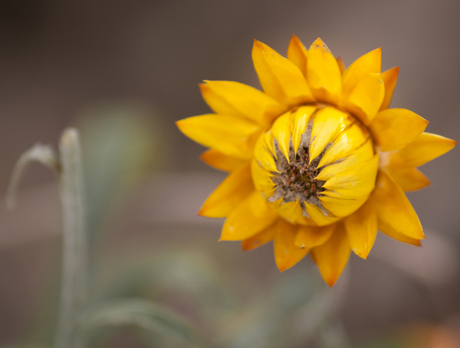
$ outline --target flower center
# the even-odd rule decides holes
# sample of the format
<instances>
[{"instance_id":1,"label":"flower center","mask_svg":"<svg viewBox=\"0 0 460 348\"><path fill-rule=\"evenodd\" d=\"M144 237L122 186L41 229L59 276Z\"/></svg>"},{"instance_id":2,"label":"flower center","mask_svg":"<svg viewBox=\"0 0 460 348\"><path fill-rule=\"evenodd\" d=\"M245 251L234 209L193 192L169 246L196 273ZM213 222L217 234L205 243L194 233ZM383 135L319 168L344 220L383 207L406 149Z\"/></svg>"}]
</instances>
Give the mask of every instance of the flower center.
<instances>
[{"instance_id":1,"label":"flower center","mask_svg":"<svg viewBox=\"0 0 460 348\"><path fill-rule=\"evenodd\" d=\"M277 146L275 146L276 155L275 162L277 171L273 173L272 181L276 186L274 195L268 199L272 202L282 197L284 202L307 201L312 201L324 190L322 187L325 181L315 179L318 175L320 171L317 167L322 157L321 155L316 158L310 163L309 158L309 152L308 147L302 146L299 148L296 155L292 146L290 146L289 153L289 162L283 155Z\"/></svg>"},{"instance_id":2,"label":"flower center","mask_svg":"<svg viewBox=\"0 0 460 348\"><path fill-rule=\"evenodd\" d=\"M378 166L378 156L375 152L372 140L366 128L353 116L334 107L321 105L308 105L292 110L280 116L269 130L258 139L254 151L254 158L252 162L252 173L255 186L282 217L291 222L307 225L328 225L356 211L367 199L374 187Z\"/></svg>"}]
</instances>

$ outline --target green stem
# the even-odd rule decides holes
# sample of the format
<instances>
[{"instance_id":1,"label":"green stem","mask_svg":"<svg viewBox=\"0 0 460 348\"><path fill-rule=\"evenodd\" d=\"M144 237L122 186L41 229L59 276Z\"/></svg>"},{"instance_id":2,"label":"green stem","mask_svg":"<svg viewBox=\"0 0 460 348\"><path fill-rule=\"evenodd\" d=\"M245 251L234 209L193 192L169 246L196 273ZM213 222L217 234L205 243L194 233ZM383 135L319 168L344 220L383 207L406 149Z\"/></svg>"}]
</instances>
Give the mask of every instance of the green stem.
<instances>
[{"instance_id":1,"label":"green stem","mask_svg":"<svg viewBox=\"0 0 460 348\"><path fill-rule=\"evenodd\" d=\"M61 170L60 190L63 218L63 228L62 277L59 313L55 341L55 348L66 348L73 347L75 322L78 314L86 302L87 293L87 244L85 210L83 194L84 188L80 144L78 132L74 129L68 129L63 132L59 145Z\"/></svg>"}]
</instances>

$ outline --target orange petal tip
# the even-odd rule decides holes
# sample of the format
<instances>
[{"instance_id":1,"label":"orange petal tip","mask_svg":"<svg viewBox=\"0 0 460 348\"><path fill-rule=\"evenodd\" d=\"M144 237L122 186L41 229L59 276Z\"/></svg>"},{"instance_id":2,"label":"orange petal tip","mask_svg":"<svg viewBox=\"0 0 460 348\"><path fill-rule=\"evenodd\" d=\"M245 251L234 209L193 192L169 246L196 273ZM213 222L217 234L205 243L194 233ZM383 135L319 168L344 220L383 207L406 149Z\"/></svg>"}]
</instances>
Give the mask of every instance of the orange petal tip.
<instances>
[{"instance_id":1,"label":"orange petal tip","mask_svg":"<svg viewBox=\"0 0 460 348\"><path fill-rule=\"evenodd\" d=\"M365 253L360 252L354 249L352 249L355 254L359 257L365 260L366 260L369 254L369 252Z\"/></svg>"},{"instance_id":2,"label":"orange petal tip","mask_svg":"<svg viewBox=\"0 0 460 348\"><path fill-rule=\"evenodd\" d=\"M326 46L320 37L318 37L312 44L311 46L317 46L319 47Z\"/></svg>"}]
</instances>

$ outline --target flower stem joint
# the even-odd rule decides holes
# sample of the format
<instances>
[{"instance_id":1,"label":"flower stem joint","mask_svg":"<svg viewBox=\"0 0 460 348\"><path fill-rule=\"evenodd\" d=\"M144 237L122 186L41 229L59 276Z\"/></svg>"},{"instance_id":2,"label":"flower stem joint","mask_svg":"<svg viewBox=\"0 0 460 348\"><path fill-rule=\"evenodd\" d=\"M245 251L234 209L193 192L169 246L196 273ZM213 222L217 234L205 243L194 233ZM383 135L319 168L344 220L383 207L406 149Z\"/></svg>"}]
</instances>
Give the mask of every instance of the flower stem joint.
<instances>
[{"instance_id":1,"label":"flower stem joint","mask_svg":"<svg viewBox=\"0 0 460 348\"><path fill-rule=\"evenodd\" d=\"M381 49L374 50L362 56L346 69L340 58L336 59L319 38L307 50L297 37L293 35L285 58L263 43L255 41L251 57L264 92L246 85L229 81L205 81L200 87L204 99L215 113L192 117L177 122L179 129L187 136L210 149L200 157L214 168L230 172L228 176L207 199L198 214L209 217L226 218L220 240L241 241L243 250L250 250L270 241L274 242L275 261L281 271L291 267L309 253L319 269L325 281L331 286L336 282L348 261L351 251L365 259L373 246L378 230L399 241L415 245L425 238L419 219L404 192L417 190L429 185L429 180L416 168L452 149L457 142L440 136L424 132L428 121L409 110L389 108L399 71L397 67L381 73Z\"/></svg>"}]
</instances>

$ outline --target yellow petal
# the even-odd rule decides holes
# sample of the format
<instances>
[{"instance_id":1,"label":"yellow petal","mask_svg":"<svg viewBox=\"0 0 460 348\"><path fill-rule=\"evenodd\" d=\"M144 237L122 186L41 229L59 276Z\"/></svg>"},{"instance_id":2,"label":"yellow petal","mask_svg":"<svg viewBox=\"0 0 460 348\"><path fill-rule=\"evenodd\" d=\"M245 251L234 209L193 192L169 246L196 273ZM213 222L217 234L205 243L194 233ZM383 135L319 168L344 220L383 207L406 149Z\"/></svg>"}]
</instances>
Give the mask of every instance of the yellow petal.
<instances>
[{"instance_id":1,"label":"yellow petal","mask_svg":"<svg viewBox=\"0 0 460 348\"><path fill-rule=\"evenodd\" d=\"M289 151L291 135L292 130L291 129L291 112L289 111L278 118L274 123L271 129L273 136L276 140L280 151L286 158L289 163Z\"/></svg>"},{"instance_id":2,"label":"yellow petal","mask_svg":"<svg viewBox=\"0 0 460 348\"><path fill-rule=\"evenodd\" d=\"M261 167L265 170L269 172L277 172L275 160L276 156L273 138L273 133L274 132L270 131L261 135L257 141L254 150L254 158L257 158Z\"/></svg>"},{"instance_id":3,"label":"yellow petal","mask_svg":"<svg viewBox=\"0 0 460 348\"><path fill-rule=\"evenodd\" d=\"M315 179L318 180L326 181L336 175L337 175L348 168L356 164L367 161L373 157L375 153L373 147L372 140L368 139L366 143L356 149L347 157L342 160L336 162L323 167L318 175Z\"/></svg>"},{"instance_id":4,"label":"yellow petal","mask_svg":"<svg viewBox=\"0 0 460 348\"><path fill-rule=\"evenodd\" d=\"M200 159L212 167L220 170L229 172L243 165L246 161L239 158L232 157L224 154L216 150L211 149L206 151L200 155Z\"/></svg>"},{"instance_id":5,"label":"yellow petal","mask_svg":"<svg viewBox=\"0 0 460 348\"><path fill-rule=\"evenodd\" d=\"M239 205L230 213L224 224L220 240L243 240L255 235L273 223L277 217L276 213L268 204L259 192L254 191Z\"/></svg>"},{"instance_id":6,"label":"yellow petal","mask_svg":"<svg viewBox=\"0 0 460 348\"><path fill-rule=\"evenodd\" d=\"M220 218L225 217L237 206L252 192L254 191L254 186L252 180L251 172L249 164L247 164L231 172L227 178L221 183L207 199L200 210L198 214L202 216L214 218Z\"/></svg>"},{"instance_id":7,"label":"yellow petal","mask_svg":"<svg viewBox=\"0 0 460 348\"><path fill-rule=\"evenodd\" d=\"M384 225L399 233L415 239L425 239L422 227L415 211L403 191L399 186L388 174L381 170L378 176L376 186L371 196L374 205L379 219ZM382 228L379 223L379 229L383 232L388 232Z\"/></svg>"},{"instance_id":8,"label":"yellow petal","mask_svg":"<svg viewBox=\"0 0 460 348\"><path fill-rule=\"evenodd\" d=\"M319 100L331 103L332 104L337 105L341 94L342 89L341 74L339 66L336 60L326 45L325 45L319 37L310 47L308 52L307 73L307 81L315 97Z\"/></svg>"},{"instance_id":9,"label":"yellow petal","mask_svg":"<svg viewBox=\"0 0 460 348\"><path fill-rule=\"evenodd\" d=\"M251 171L253 180L256 190L265 194L269 192L271 193L275 187L275 185L272 180L272 175L261 167L261 166L255 159L251 161ZM267 198L271 196L271 194L264 197Z\"/></svg>"},{"instance_id":10,"label":"yellow petal","mask_svg":"<svg viewBox=\"0 0 460 348\"><path fill-rule=\"evenodd\" d=\"M429 133L423 133L401 150L397 152L391 157L390 166L413 167L418 167L444 154L452 149L457 143L456 141L437 135Z\"/></svg>"},{"instance_id":11,"label":"yellow petal","mask_svg":"<svg viewBox=\"0 0 460 348\"><path fill-rule=\"evenodd\" d=\"M371 159L361 162L349 167L331 178L323 185L323 188L336 193L336 197L342 198L357 199L362 198L370 194L374 188L378 169L378 165L379 157L376 153ZM335 195L329 194L327 195L331 197Z\"/></svg>"},{"instance_id":12,"label":"yellow petal","mask_svg":"<svg viewBox=\"0 0 460 348\"><path fill-rule=\"evenodd\" d=\"M408 144L414 141L425 129L428 123L428 121L411 111L406 109L392 108L394 109L387 109L379 112L370 126L371 131L374 137L376 143L380 148L381 151L385 151L398 150L403 148Z\"/></svg>"},{"instance_id":13,"label":"yellow petal","mask_svg":"<svg viewBox=\"0 0 460 348\"><path fill-rule=\"evenodd\" d=\"M398 241L416 246L422 246L421 241L418 239L411 238L406 235L396 231L393 227L379 219L378 220L378 228L381 232L394 239Z\"/></svg>"},{"instance_id":14,"label":"yellow petal","mask_svg":"<svg viewBox=\"0 0 460 348\"><path fill-rule=\"evenodd\" d=\"M272 225L268 227L261 232L253 236L242 241L241 246L243 251L251 250L256 248L260 246L273 240L275 236L276 226L277 226L276 221Z\"/></svg>"},{"instance_id":15,"label":"yellow petal","mask_svg":"<svg viewBox=\"0 0 460 348\"><path fill-rule=\"evenodd\" d=\"M328 285L332 287L340 276L348 261L351 250L348 241L345 229L342 223L339 223L336 228L333 234L329 240L323 244L312 249L311 254L313 259L317 264L323 278Z\"/></svg>"},{"instance_id":16,"label":"yellow petal","mask_svg":"<svg viewBox=\"0 0 460 348\"><path fill-rule=\"evenodd\" d=\"M201 83L199 86L203 98L208 105L215 113L220 114L239 117L243 117L243 115L228 102L223 96L218 94L214 91L205 83Z\"/></svg>"},{"instance_id":17,"label":"yellow petal","mask_svg":"<svg viewBox=\"0 0 460 348\"><path fill-rule=\"evenodd\" d=\"M239 158L251 158L254 145L257 138L261 131L258 125L253 122L228 116L209 114L187 118L176 122L177 126L184 134L193 140L203 145L214 149L227 155Z\"/></svg>"},{"instance_id":18,"label":"yellow petal","mask_svg":"<svg viewBox=\"0 0 460 348\"><path fill-rule=\"evenodd\" d=\"M254 88L237 82L229 81L204 81L207 83L200 85L204 99L216 113L226 115L232 115L247 118L264 126L269 126L275 118L285 111L285 107L278 103L277 101L266 94Z\"/></svg>"},{"instance_id":19,"label":"yellow petal","mask_svg":"<svg viewBox=\"0 0 460 348\"><path fill-rule=\"evenodd\" d=\"M310 119L314 113L317 109L313 106L302 106L297 109L292 115L291 119L292 125L291 123L292 133L292 144L294 148L294 152L296 155L300 144L302 135L305 131Z\"/></svg>"},{"instance_id":20,"label":"yellow petal","mask_svg":"<svg viewBox=\"0 0 460 348\"><path fill-rule=\"evenodd\" d=\"M338 217L328 216L328 215L315 205L310 203L305 202L305 209L311 221L313 221L316 225L320 226L324 226L332 223L338 220L340 218Z\"/></svg>"},{"instance_id":21,"label":"yellow petal","mask_svg":"<svg viewBox=\"0 0 460 348\"><path fill-rule=\"evenodd\" d=\"M298 201L293 201L295 202L289 202L276 204L274 205L278 214L284 218L288 221L295 224L296 223L300 224L304 223L305 219L302 213L302 209Z\"/></svg>"},{"instance_id":22,"label":"yellow petal","mask_svg":"<svg viewBox=\"0 0 460 348\"><path fill-rule=\"evenodd\" d=\"M381 73L381 48L379 48L374 50L367 53L359 58L348 67L344 73L342 78L343 90L343 95L347 96L354 90L364 77L365 77L370 73Z\"/></svg>"},{"instance_id":23,"label":"yellow petal","mask_svg":"<svg viewBox=\"0 0 460 348\"><path fill-rule=\"evenodd\" d=\"M364 76L356 86L344 100L344 107L361 120L365 125L369 125L375 117L380 108L382 102L385 94L385 88L380 74L371 73Z\"/></svg>"},{"instance_id":24,"label":"yellow petal","mask_svg":"<svg viewBox=\"0 0 460 348\"><path fill-rule=\"evenodd\" d=\"M283 57L266 45L256 40L253 47L253 62L264 92L277 100L284 106L294 106L304 103L311 102L315 100L305 79L301 72L296 65L289 60Z\"/></svg>"},{"instance_id":25,"label":"yellow petal","mask_svg":"<svg viewBox=\"0 0 460 348\"><path fill-rule=\"evenodd\" d=\"M317 167L323 167L327 165L343 159L349 156L357 149L368 141L369 136L363 126L357 122L340 133L340 134L334 141L331 146L327 149L319 163Z\"/></svg>"},{"instance_id":26,"label":"yellow petal","mask_svg":"<svg viewBox=\"0 0 460 348\"><path fill-rule=\"evenodd\" d=\"M323 196L318 198L326 210L335 216L340 217L344 217L349 215L355 212L365 201L368 197L361 197L354 199L339 198L327 196Z\"/></svg>"},{"instance_id":27,"label":"yellow petal","mask_svg":"<svg viewBox=\"0 0 460 348\"><path fill-rule=\"evenodd\" d=\"M430 185L430 180L422 173L418 169L414 168L393 168L391 167L387 169L391 176L405 192L418 190Z\"/></svg>"},{"instance_id":28,"label":"yellow petal","mask_svg":"<svg viewBox=\"0 0 460 348\"><path fill-rule=\"evenodd\" d=\"M387 109L390 105L394 89L396 85L399 72L399 67L395 67L393 68L388 70L382 73L382 78L384 82L385 88L385 96L381 106L380 109L381 110Z\"/></svg>"},{"instance_id":29,"label":"yellow petal","mask_svg":"<svg viewBox=\"0 0 460 348\"><path fill-rule=\"evenodd\" d=\"M336 60L340 70L342 77L345 71L346 70L345 65L342 59L340 58L342 57L337 57L337 59Z\"/></svg>"},{"instance_id":30,"label":"yellow petal","mask_svg":"<svg viewBox=\"0 0 460 348\"><path fill-rule=\"evenodd\" d=\"M275 236L274 241L274 254L276 263L278 267L281 272L293 266L305 257L309 250L297 247L294 243L297 231L297 227L294 225L287 222L280 218L277 224Z\"/></svg>"},{"instance_id":31,"label":"yellow petal","mask_svg":"<svg viewBox=\"0 0 460 348\"><path fill-rule=\"evenodd\" d=\"M311 134L311 140L309 148L309 160L310 162L319 156L326 146L334 140L340 132L344 130L349 123L349 118L348 114L333 107L326 107L319 110L315 116Z\"/></svg>"},{"instance_id":32,"label":"yellow petal","mask_svg":"<svg viewBox=\"0 0 460 348\"><path fill-rule=\"evenodd\" d=\"M336 225L333 223L322 227L314 226L302 226L300 227L295 240L295 245L298 247L309 249L323 244L331 237Z\"/></svg>"},{"instance_id":33,"label":"yellow petal","mask_svg":"<svg viewBox=\"0 0 460 348\"><path fill-rule=\"evenodd\" d=\"M288 47L287 54L287 58L297 66L304 76L306 76L307 58L307 50L303 44L297 36L294 35L293 34Z\"/></svg>"},{"instance_id":34,"label":"yellow petal","mask_svg":"<svg viewBox=\"0 0 460 348\"><path fill-rule=\"evenodd\" d=\"M348 240L351 248L360 258L366 259L374 244L377 234L377 215L371 200L368 200L365 204L354 213L344 219L344 222L348 237Z\"/></svg>"}]
</instances>

